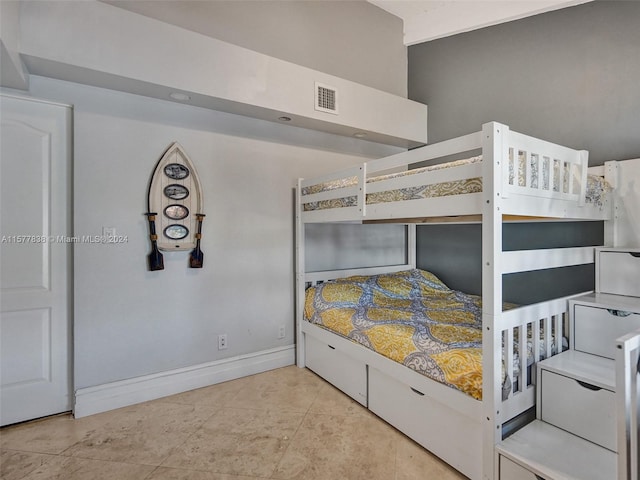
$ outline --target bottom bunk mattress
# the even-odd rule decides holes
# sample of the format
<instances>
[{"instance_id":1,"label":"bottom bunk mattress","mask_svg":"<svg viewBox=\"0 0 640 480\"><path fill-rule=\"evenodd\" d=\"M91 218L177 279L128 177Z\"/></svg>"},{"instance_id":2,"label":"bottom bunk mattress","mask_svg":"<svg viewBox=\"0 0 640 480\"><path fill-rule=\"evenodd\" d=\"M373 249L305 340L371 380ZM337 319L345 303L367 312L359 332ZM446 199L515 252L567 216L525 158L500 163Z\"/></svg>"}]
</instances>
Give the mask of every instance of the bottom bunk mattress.
<instances>
[{"instance_id":1,"label":"bottom bunk mattress","mask_svg":"<svg viewBox=\"0 0 640 480\"><path fill-rule=\"evenodd\" d=\"M308 288L306 292L304 315L305 320L343 336L428 377L480 400L482 396L482 305L480 297L450 289L432 273L417 269L396 273L371 276L357 276L330 281ZM512 387L512 380L504 376L503 397L507 396ZM518 375L517 338L514 349L514 380ZM533 362L533 342L528 341L528 365ZM556 352L554 340L552 350Z\"/></svg>"}]
</instances>

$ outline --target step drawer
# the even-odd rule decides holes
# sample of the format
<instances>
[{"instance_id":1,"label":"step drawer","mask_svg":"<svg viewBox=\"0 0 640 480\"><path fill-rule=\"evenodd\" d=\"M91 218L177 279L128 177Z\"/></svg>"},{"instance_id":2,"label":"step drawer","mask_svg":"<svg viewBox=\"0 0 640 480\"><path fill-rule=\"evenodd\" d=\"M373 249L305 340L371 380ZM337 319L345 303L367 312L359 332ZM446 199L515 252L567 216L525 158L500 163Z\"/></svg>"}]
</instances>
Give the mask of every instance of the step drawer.
<instances>
[{"instance_id":1,"label":"step drawer","mask_svg":"<svg viewBox=\"0 0 640 480\"><path fill-rule=\"evenodd\" d=\"M598 270L599 292L622 295L640 297L640 251L608 251L604 250L598 252L599 254L597 261Z\"/></svg>"},{"instance_id":2,"label":"step drawer","mask_svg":"<svg viewBox=\"0 0 640 480\"><path fill-rule=\"evenodd\" d=\"M575 304L573 314L574 322L575 350L608 358L615 359L615 340L620 337L640 327L640 313L585 305Z\"/></svg>"},{"instance_id":3,"label":"step drawer","mask_svg":"<svg viewBox=\"0 0 640 480\"><path fill-rule=\"evenodd\" d=\"M616 434L615 401L615 393L611 391L579 381L573 378L542 369L540 386L541 390L541 420L599 445L612 451L616 451L617 439Z\"/></svg>"},{"instance_id":4,"label":"step drawer","mask_svg":"<svg viewBox=\"0 0 640 480\"><path fill-rule=\"evenodd\" d=\"M545 480L544 477L537 475L502 455L500 457L500 473L499 480Z\"/></svg>"},{"instance_id":5,"label":"step drawer","mask_svg":"<svg viewBox=\"0 0 640 480\"><path fill-rule=\"evenodd\" d=\"M363 405L367 407L367 369L366 364L355 359L330 344L322 342L305 333L305 365L311 370Z\"/></svg>"}]
</instances>

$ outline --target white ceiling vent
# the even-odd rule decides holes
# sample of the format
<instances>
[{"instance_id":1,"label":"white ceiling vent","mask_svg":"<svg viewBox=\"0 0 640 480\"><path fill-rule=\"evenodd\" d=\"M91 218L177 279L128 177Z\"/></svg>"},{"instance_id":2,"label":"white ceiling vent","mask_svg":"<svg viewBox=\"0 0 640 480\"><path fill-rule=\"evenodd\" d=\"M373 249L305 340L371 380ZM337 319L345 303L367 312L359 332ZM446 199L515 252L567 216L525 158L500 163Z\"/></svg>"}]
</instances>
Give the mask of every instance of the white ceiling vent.
<instances>
[{"instance_id":1,"label":"white ceiling vent","mask_svg":"<svg viewBox=\"0 0 640 480\"><path fill-rule=\"evenodd\" d=\"M315 82L315 110L334 114L338 114L337 91L335 88L321 83Z\"/></svg>"}]
</instances>

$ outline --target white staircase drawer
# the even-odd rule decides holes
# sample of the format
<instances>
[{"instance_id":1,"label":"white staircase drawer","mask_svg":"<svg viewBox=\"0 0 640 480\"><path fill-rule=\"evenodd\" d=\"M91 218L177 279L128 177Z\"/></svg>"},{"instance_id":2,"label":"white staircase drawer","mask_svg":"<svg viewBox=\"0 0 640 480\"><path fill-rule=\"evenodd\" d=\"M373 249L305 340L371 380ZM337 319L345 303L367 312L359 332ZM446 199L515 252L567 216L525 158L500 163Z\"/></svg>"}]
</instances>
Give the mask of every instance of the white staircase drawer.
<instances>
[{"instance_id":1,"label":"white staircase drawer","mask_svg":"<svg viewBox=\"0 0 640 480\"><path fill-rule=\"evenodd\" d=\"M576 350L613 359L615 358L615 340L620 337L640 327L640 314L635 312L622 309L606 308L575 304L573 313L574 321L574 345Z\"/></svg>"},{"instance_id":2,"label":"white staircase drawer","mask_svg":"<svg viewBox=\"0 0 640 480\"><path fill-rule=\"evenodd\" d=\"M604 293L632 296L640 297L640 251L636 249L625 250L603 250L598 251L597 262L597 269L598 291Z\"/></svg>"},{"instance_id":3,"label":"white staircase drawer","mask_svg":"<svg viewBox=\"0 0 640 480\"><path fill-rule=\"evenodd\" d=\"M545 480L544 477L537 475L502 455L500 457L500 471L499 480Z\"/></svg>"},{"instance_id":4,"label":"white staircase drawer","mask_svg":"<svg viewBox=\"0 0 640 480\"><path fill-rule=\"evenodd\" d=\"M615 411L615 392L580 381L573 378L541 369L540 393L540 419L550 424L611 450L616 451L617 440Z\"/></svg>"}]
</instances>

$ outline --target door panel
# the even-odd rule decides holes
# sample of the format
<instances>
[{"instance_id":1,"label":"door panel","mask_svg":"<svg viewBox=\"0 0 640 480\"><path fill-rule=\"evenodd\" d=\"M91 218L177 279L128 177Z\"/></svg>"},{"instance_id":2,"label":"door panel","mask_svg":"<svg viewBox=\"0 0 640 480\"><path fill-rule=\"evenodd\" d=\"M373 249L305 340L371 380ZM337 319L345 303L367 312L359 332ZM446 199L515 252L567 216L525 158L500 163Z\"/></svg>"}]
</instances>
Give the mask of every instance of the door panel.
<instances>
[{"instance_id":1,"label":"door panel","mask_svg":"<svg viewBox=\"0 0 640 480\"><path fill-rule=\"evenodd\" d=\"M70 410L72 406L71 358L71 244L64 240L71 235L70 209L71 205L71 130L72 110L66 106L0 94L1 123L0 128L0 302L0 423L4 425Z\"/></svg>"},{"instance_id":2,"label":"door panel","mask_svg":"<svg viewBox=\"0 0 640 480\"><path fill-rule=\"evenodd\" d=\"M1 344L2 352L1 382L0 387L4 388L41 382L49 382L51 378L51 364L49 360L51 352L51 310L47 308L2 313L2 340Z\"/></svg>"},{"instance_id":3,"label":"door panel","mask_svg":"<svg viewBox=\"0 0 640 480\"><path fill-rule=\"evenodd\" d=\"M7 119L3 114L2 127L2 162L1 167L2 233L5 237L2 246L2 269L1 278L3 290L23 288L28 289L49 289L49 243L41 240L47 239L49 214L46 210L50 196L49 172L51 159L51 135L45 131L39 130L24 122ZM12 238L13 235L37 236L37 241L20 237Z\"/></svg>"}]
</instances>

